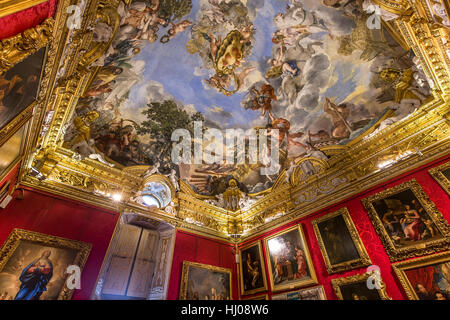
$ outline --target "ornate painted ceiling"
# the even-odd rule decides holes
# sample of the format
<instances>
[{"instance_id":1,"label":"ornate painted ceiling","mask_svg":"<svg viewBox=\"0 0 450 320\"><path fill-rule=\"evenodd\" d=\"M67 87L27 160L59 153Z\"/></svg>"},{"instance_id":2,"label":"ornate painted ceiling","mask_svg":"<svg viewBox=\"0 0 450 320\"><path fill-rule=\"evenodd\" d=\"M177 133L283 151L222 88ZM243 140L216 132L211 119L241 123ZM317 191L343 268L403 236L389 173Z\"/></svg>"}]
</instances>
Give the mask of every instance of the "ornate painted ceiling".
<instances>
[{"instance_id":1,"label":"ornate painted ceiling","mask_svg":"<svg viewBox=\"0 0 450 320\"><path fill-rule=\"evenodd\" d=\"M336 201L374 183L440 154L448 148L449 39L447 4L438 0L402 1L378 0L272 0L143 0L131 1L97 0L80 2L76 10L69 10L69 1L60 1L54 24L36 117L32 125L33 137L29 143L29 156L22 169L23 183L99 205L127 211L133 211L188 228L196 228L221 236L250 233L310 211L332 201ZM227 129L279 131L279 166L275 174L261 174L261 168L269 166L263 161L251 162L248 155L241 164L215 163L175 164L171 158L173 146L172 134L175 129L185 129L193 135L195 121L201 121L204 129L217 129L225 135ZM145 194L159 194L160 209L149 209L145 205ZM168 190L156 192L159 183L166 185ZM209 143L201 141L204 149Z\"/></svg>"}]
</instances>

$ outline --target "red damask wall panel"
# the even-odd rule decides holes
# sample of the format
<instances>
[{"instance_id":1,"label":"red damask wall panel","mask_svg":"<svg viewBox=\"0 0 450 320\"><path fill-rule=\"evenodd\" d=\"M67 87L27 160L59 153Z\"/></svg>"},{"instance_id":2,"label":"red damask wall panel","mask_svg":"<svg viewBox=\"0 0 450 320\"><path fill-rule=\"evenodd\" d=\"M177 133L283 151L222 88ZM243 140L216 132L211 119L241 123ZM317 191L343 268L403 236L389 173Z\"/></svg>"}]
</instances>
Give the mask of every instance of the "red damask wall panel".
<instances>
[{"instance_id":1,"label":"red damask wall panel","mask_svg":"<svg viewBox=\"0 0 450 320\"><path fill-rule=\"evenodd\" d=\"M232 269L233 276L232 279L232 290L234 299L238 299L237 286L237 270L235 260L234 245L217 240L208 238L183 231L177 230L176 237L169 286L167 299L172 300L178 299L181 279L183 261L188 261L217 266Z\"/></svg>"},{"instance_id":2,"label":"red damask wall panel","mask_svg":"<svg viewBox=\"0 0 450 320\"><path fill-rule=\"evenodd\" d=\"M4 17L0 18L0 40L13 36L22 32L27 29L37 26L49 17L53 16L55 12L58 1L56 0L50 0L38 5L15 13Z\"/></svg>"},{"instance_id":3,"label":"red damask wall panel","mask_svg":"<svg viewBox=\"0 0 450 320\"><path fill-rule=\"evenodd\" d=\"M79 300L85 300L90 299L99 272L118 219L120 214L96 208L91 207L65 199L58 198L33 191L25 190L23 200L13 199L5 209L0 209L0 244L3 244L12 230L18 228L90 243L93 245L81 277L81 289L74 292L72 299Z\"/></svg>"},{"instance_id":4,"label":"red damask wall panel","mask_svg":"<svg viewBox=\"0 0 450 320\"><path fill-rule=\"evenodd\" d=\"M337 299L331 284L331 279L335 278L344 277L365 272L366 268L355 269L350 271L329 275L326 268L311 221L319 217L337 210L343 207L347 207L359 233L363 243L374 265L380 266L381 275L386 285L388 295L395 300L399 300L408 299L396 276L381 241L376 232L361 201L364 198L407 181L414 179L418 182L446 219L450 222L450 201L449 197L436 181L431 176L428 172L429 169L450 160L449 155L445 158L438 160L409 172L387 182L380 186L370 189L351 198L313 214L304 219L301 219L283 226L243 243L242 245L258 240L262 240L266 237L296 224L301 223L303 228L317 276L319 284L323 285L328 299L333 300ZM266 265L266 274L268 275L267 263ZM272 293L269 287L269 294Z\"/></svg>"}]
</instances>

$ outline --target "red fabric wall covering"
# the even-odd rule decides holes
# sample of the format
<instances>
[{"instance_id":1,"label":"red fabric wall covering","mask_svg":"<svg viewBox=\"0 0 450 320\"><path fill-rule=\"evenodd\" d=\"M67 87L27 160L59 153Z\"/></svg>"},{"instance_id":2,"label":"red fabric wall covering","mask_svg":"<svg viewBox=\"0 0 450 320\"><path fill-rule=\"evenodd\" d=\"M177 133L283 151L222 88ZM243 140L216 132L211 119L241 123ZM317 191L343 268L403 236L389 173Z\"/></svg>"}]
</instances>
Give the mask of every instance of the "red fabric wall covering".
<instances>
[{"instance_id":1,"label":"red fabric wall covering","mask_svg":"<svg viewBox=\"0 0 450 320\"><path fill-rule=\"evenodd\" d=\"M235 262L234 245L217 240L208 238L183 231L177 230L170 278L167 299L172 300L178 299L180 287L183 261L188 261L211 265L232 269L232 285L233 299L238 299L237 282L237 266Z\"/></svg>"},{"instance_id":2,"label":"red fabric wall covering","mask_svg":"<svg viewBox=\"0 0 450 320\"><path fill-rule=\"evenodd\" d=\"M335 278L344 277L365 272L366 268L356 269L331 275L330 276L326 270L325 264L310 220L312 220L324 215L335 211L346 206L348 210L364 244L373 264L379 266L382 278L386 285L388 295L395 300L408 299L391 266L391 264L382 244L362 204L361 199L415 178L434 204L447 220L450 221L450 201L449 197L436 181L431 176L428 172L428 170L449 160L450 156L447 156L438 160L395 178L380 186L378 186L337 204L329 207L307 217L288 224L261 235L243 243L240 246L253 242L257 240L262 240L266 237L296 224L301 223L303 228L317 276L319 284L323 285L328 299L333 300L337 299L331 284L331 279ZM270 282L268 280L269 290L269 294L272 294L270 286ZM266 273L268 276L268 267L266 262Z\"/></svg>"},{"instance_id":3,"label":"red fabric wall covering","mask_svg":"<svg viewBox=\"0 0 450 320\"><path fill-rule=\"evenodd\" d=\"M4 17L0 18L0 40L11 37L22 32L27 29L32 28L38 25L48 18L54 15L58 0L50 0L36 6L26 9Z\"/></svg>"},{"instance_id":4,"label":"red fabric wall covering","mask_svg":"<svg viewBox=\"0 0 450 320\"><path fill-rule=\"evenodd\" d=\"M12 230L18 228L90 243L92 244L92 249L82 272L81 281L81 289L74 292L72 299L79 300L86 300L90 298L106 252L120 214L92 207L66 199L61 199L29 190L24 190L24 200L13 199L5 209L0 209L0 244L3 244Z\"/></svg>"}]
</instances>

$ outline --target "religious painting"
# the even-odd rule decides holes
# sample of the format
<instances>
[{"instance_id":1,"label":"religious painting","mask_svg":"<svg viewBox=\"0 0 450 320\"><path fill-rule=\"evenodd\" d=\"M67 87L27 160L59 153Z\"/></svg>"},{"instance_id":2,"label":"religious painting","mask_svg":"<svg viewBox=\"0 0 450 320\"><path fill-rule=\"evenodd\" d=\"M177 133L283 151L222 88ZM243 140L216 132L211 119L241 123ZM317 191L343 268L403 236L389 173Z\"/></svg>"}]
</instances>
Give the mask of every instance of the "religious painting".
<instances>
[{"instance_id":1,"label":"religious painting","mask_svg":"<svg viewBox=\"0 0 450 320\"><path fill-rule=\"evenodd\" d=\"M186 261L184 261L183 264L180 292L179 296L180 300L232 300L232 273L231 269L224 268L203 264Z\"/></svg>"},{"instance_id":2,"label":"religious painting","mask_svg":"<svg viewBox=\"0 0 450 320\"><path fill-rule=\"evenodd\" d=\"M35 101L37 97L41 75L46 54L46 47L43 47L20 62L2 74L0 72L0 130L20 114Z\"/></svg>"},{"instance_id":3,"label":"religious painting","mask_svg":"<svg viewBox=\"0 0 450 320\"><path fill-rule=\"evenodd\" d=\"M0 250L0 292L1 300L69 300L74 292L65 285L68 278L67 267L71 265L77 265L82 270L90 252L91 244L19 229L14 229Z\"/></svg>"},{"instance_id":4,"label":"religious painting","mask_svg":"<svg viewBox=\"0 0 450 320\"><path fill-rule=\"evenodd\" d=\"M369 286L368 281L369 277L373 276L373 273L367 272L368 273L354 275L348 277L332 279L331 282L335 292L339 300L392 300L387 294L385 285L380 276L379 281L379 289L375 286Z\"/></svg>"},{"instance_id":5,"label":"religious painting","mask_svg":"<svg viewBox=\"0 0 450 320\"><path fill-rule=\"evenodd\" d=\"M393 268L406 292L409 299L414 300L450 300L450 252L446 252L393 264Z\"/></svg>"},{"instance_id":6,"label":"religious painting","mask_svg":"<svg viewBox=\"0 0 450 320\"><path fill-rule=\"evenodd\" d=\"M371 261L360 238L357 230L346 207L339 210L312 221L314 229L327 269L328 273L334 273L371 265Z\"/></svg>"},{"instance_id":7,"label":"religious painting","mask_svg":"<svg viewBox=\"0 0 450 320\"><path fill-rule=\"evenodd\" d=\"M239 250L240 264L240 271L241 291L241 295L245 295L252 294L263 291L267 290L266 276L265 271L264 259L261 244L259 240L257 243L252 243Z\"/></svg>"},{"instance_id":8,"label":"religious painting","mask_svg":"<svg viewBox=\"0 0 450 320\"><path fill-rule=\"evenodd\" d=\"M323 286L314 286L316 287L308 288L304 289L293 292L289 292L276 295L272 296L271 300L327 300Z\"/></svg>"},{"instance_id":9,"label":"religious painting","mask_svg":"<svg viewBox=\"0 0 450 320\"><path fill-rule=\"evenodd\" d=\"M414 178L394 187L380 192L362 200L363 203L376 230L382 241L387 253L392 261L396 261L412 257L450 249L450 226Z\"/></svg>"},{"instance_id":10,"label":"religious painting","mask_svg":"<svg viewBox=\"0 0 450 320\"><path fill-rule=\"evenodd\" d=\"M317 284L317 280L315 272L301 225L300 224L280 232L265 239L265 247L269 273L269 277L273 291L277 291L310 285Z\"/></svg>"},{"instance_id":11,"label":"religious painting","mask_svg":"<svg viewBox=\"0 0 450 320\"><path fill-rule=\"evenodd\" d=\"M174 170L178 178L186 182L194 192L216 202L215 196L223 193L231 179L235 179L241 191L251 195L269 191L276 182L284 180L279 173L296 171L302 179L307 179L326 167L329 155L344 152L346 146L405 118L431 97L429 84L425 74L416 64L418 60L413 51L405 47L402 35L389 25L397 15L382 11L383 23L377 28L369 28L366 24L374 9L361 1L331 1L305 0L267 1L221 0L132 0L119 3L120 26L116 31L100 22L94 29L94 41L112 44L95 63L92 74L77 104L71 125L66 132L64 146L86 157L94 153L119 168L142 165L151 166L156 173L169 174ZM205 149L210 143L205 138L194 139L194 133L215 129L223 132L234 127L249 132L248 143L258 143L257 135L260 129L266 129L266 136L280 145L279 163L274 164L267 160L269 153L264 147L242 158L240 152L235 152L233 161L220 160L211 164L193 161L189 153L182 163L174 164L171 157L175 143L171 139L174 129L186 129L190 134L190 142L196 141ZM195 123L200 123L202 128L194 131ZM272 166L277 170L260 170ZM226 142L216 141L219 148ZM275 129L279 134L275 140Z\"/></svg>"},{"instance_id":12,"label":"religious painting","mask_svg":"<svg viewBox=\"0 0 450 320\"><path fill-rule=\"evenodd\" d=\"M450 161L447 162L429 170L429 172L431 175L441 186L447 193L449 196L450 194Z\"/></svg>"}]
</instances>

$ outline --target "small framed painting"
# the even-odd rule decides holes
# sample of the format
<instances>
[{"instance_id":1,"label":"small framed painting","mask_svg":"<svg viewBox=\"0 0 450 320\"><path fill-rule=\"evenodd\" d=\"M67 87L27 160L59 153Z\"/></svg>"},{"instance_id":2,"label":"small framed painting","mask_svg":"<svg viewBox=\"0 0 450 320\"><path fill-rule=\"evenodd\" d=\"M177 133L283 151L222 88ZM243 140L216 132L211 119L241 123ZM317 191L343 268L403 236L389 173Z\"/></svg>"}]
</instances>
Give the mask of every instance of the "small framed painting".
<instances>
[{"instance_id":1,"label":"small framed painting","mask_svg":"<svg viewBox=\"0 0 450 320\"><path fill-rule=\"evenodd\" d=\"M302 289L297 291L284 293L272 296L272 300L327 300L323 286L317 286L315 287Z\"/></svg>"},{"instance_id":2,"label":"small framed painting","mask_svg":"<svg viewBox=\"0 0 450 320\"><path fill-rule=\"evenodd\" d=\"M450 300L450 252L446 252L407 261L396 263L392 265L394 270L407 294L408 298L412 300Z\"/></svg>"},{"instance_id":3,"label":"small framed painting","mask_svg":"<svg viewBox=\"0 0 450 320\"><path fill-rule=\"evenodd\" d=\"M433 168L428 171L431 175L441 186L447 193L449 196L450 194L450 161Z\"/></svg>"},{"instance_id":4,"label":"small framed painting","mask_svg":"<svg viewBox=\"0 0 450 320\"><path fill-rule=\"evenodd\" d=\"M267 286L265 270L263 253L262 248L260 241L250 244L244 247L239 250L240 266L241 295L247 295L256 293L267 290Z\"/></svg>"},{"instance_id":5,"label":"small framed painting","mask_svg":"<svg viewBox=\"0 0 450 320\"><path fill-rule=\"evenodd\" d=\"M312 221L314 230L329 274L353 269L371 265L371 261L347 209L343 208Z\"/></svg>"},{"instance_id":6,"label":"small framed painting","mask_svg":"<svg viewBox=\"0 0 450 320\"><path fill-rule=\"evenodd\" d=\"M333 278L331 282L335 292L339 300L392 300L387 294L385 285L380 276L378 283L379 285L379 289L375 286L368 286L368 280L370 276L377 276L372 272L365 272L367 273L354 275L352 276L334 279Z\"/></svg>"},{"instance_id":7,"label":"small framed painting","mask_svg":"<svg viewBox=\"0 0 450 320\"><path fill-rule=\"evenodd\" d=\"M265 239L265 243L266 255L268 262L269 277L273 291L277 291L315 284L317 284L317 280L315 272L301 225L292 227L277 233Z\"/></svg>"},{"instance_id":8,"label":"small framed painting","mask_svg":"<svg viewBox=\"0 0 450 320\"><path fill-rule=\"evenodd\" d=\"M3 300L69 300L74 292L65 285L68 275L66 271L68 266L76 265L83 269L91 249L91 244L87 243L19 229L14 229L0 250L0 293Z\"/></svg>"},{"instance_id":9,"label":"small framed painting","mask_svg":"<svg viewBox=\"0 0 450 320\"><path fill-rule=\"evenodd\" d=\"M182 276L179 296L180 300L232 300L232 270L230 269L209 265L186 261L183 261Z\"/></svg>"}]
</instances>

